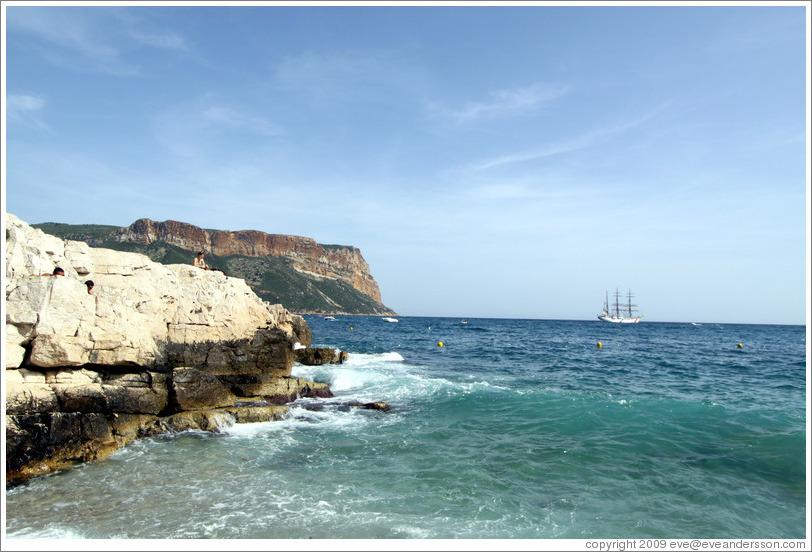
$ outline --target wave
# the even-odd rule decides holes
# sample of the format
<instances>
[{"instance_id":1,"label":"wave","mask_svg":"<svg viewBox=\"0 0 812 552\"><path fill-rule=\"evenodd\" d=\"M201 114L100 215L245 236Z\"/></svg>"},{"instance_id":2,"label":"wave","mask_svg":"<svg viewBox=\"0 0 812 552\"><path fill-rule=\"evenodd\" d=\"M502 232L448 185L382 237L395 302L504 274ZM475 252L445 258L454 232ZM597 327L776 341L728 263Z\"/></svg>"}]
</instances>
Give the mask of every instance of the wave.
<instances>
[{"instance_id":1,"label":"wave","mask_svg":"<svg viewBox=\"0 0 812 552\"><path fill-rule=\"evenodd\" d=\"M327 384L338 399L357 400L364 402L382 402L411 405L440 398L482 392L503 392L510 389L487 379L480 373L466 381L455 381L430 372L429 366L407 361L399 352L392 351L372 354L353 354L342 364L332 364L317 366L294 365L293 373L294 377L302 377L318 382Z\"/></svg>"}]
</instances>

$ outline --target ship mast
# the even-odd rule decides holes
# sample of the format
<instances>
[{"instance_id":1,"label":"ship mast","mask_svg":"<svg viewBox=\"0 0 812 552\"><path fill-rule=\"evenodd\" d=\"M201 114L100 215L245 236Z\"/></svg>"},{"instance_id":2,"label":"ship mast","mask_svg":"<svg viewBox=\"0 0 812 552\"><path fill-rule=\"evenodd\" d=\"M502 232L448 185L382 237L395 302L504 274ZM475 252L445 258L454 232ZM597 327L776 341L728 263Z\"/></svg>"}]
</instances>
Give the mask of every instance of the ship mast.
<instances>
[{"instance_id":1,"label":"ship mast","mask_svg":"<svg viewBox=\"0 0 812 552\"><path fill-rule=\"evenodd\" d=\"M627 296L628 304L628 315L629 319L634 317L632 309L632 308L637 306L631 303L633 296L630 289Z\"/></svg>"}]
</instances>

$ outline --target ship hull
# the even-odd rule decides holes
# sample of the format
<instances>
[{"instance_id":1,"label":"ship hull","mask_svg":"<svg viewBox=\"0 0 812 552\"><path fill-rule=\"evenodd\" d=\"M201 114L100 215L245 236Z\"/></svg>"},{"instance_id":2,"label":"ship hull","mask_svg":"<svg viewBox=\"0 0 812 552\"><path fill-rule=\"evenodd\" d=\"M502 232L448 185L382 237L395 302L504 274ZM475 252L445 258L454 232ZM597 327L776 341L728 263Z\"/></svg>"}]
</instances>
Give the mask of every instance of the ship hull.
<instances>
[{"instance_id":1,"label":"ship hull","mask_svg":"<svg viewBox=\"0 0 812 552\"><path fill-rule=\"evenodd\" d=\"M598 318L602 322L618 324L629 324L638 323L642 317L628 318L611 316L599 315Z\"/></svg>"}]
</instances>

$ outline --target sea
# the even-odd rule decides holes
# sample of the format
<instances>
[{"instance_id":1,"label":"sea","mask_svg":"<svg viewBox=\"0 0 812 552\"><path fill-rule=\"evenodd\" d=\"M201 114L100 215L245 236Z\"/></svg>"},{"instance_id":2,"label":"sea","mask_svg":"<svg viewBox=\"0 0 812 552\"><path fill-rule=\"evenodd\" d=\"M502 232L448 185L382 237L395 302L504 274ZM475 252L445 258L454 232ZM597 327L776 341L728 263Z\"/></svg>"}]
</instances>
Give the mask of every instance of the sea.
<instances>
[{"instance_id":1,"label":"sea","mask_svg":"<svg viewBox=\"0 0 812 552\"><path fill-rule=\"evenodd\" d=\"M379 317L337 316L335 321L307 315L315 346L336 348L350 353L344 364L293 367L293 375L330 384L334 399L297 399L283 421L234 425L225 417L219 433L192 431L137 440L103 460L35 479L5 491L7 539L535 539L636 539L805 539L807 535L807 350L805 326L666 323L615 325L592 321L401 317L390 323ZM346 403L388 402L390 411L363 409Z\"/></svg>"}]
</instances>

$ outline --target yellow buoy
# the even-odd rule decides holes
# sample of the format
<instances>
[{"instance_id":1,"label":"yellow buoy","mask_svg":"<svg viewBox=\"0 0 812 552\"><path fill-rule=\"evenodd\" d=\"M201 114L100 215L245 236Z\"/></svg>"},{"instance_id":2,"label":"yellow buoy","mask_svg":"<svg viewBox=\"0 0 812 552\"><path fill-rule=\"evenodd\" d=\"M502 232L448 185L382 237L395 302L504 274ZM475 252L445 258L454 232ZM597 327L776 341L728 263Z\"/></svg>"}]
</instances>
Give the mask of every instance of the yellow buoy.
<instances>
[{"instance_id":1,"label":"yellow buoy","mask_svg":"<svg viewBox=\"0 0 812 552\"><path fill-rule=\"evenodd\" d=\"M353 327L350 327L350 331L353 331Z\"/></svg>"},{"instance_id":2,"label":"yellow buoy","mask_svg":"<svg viewBox=\"0 0 812 552\"><path fill-rule=\"evenodd\" d=\"M443 342L438 342L437 345L439 347L444 347L444 346Z\"/></svg>"},{"instance_id":3,"label":"yellow buoy","mask_svg":"<svg viewBox=\"0 0 812 552\"><path fill-rule=\"evenodd\" d=\"M602 348L602 344L599 340L599 342L597 342L597 348Z\"/></svg>"},{"instance_id":4,"label":"yellow buoy","mask_svg":"<svg viewBox=\"0 0 812 552\"><path fill-rule=\"evenodd\" d=\"M743 348L743 344L741 343L740 342L737 346L737 348Z\"/></svg>"}]
</instances>

